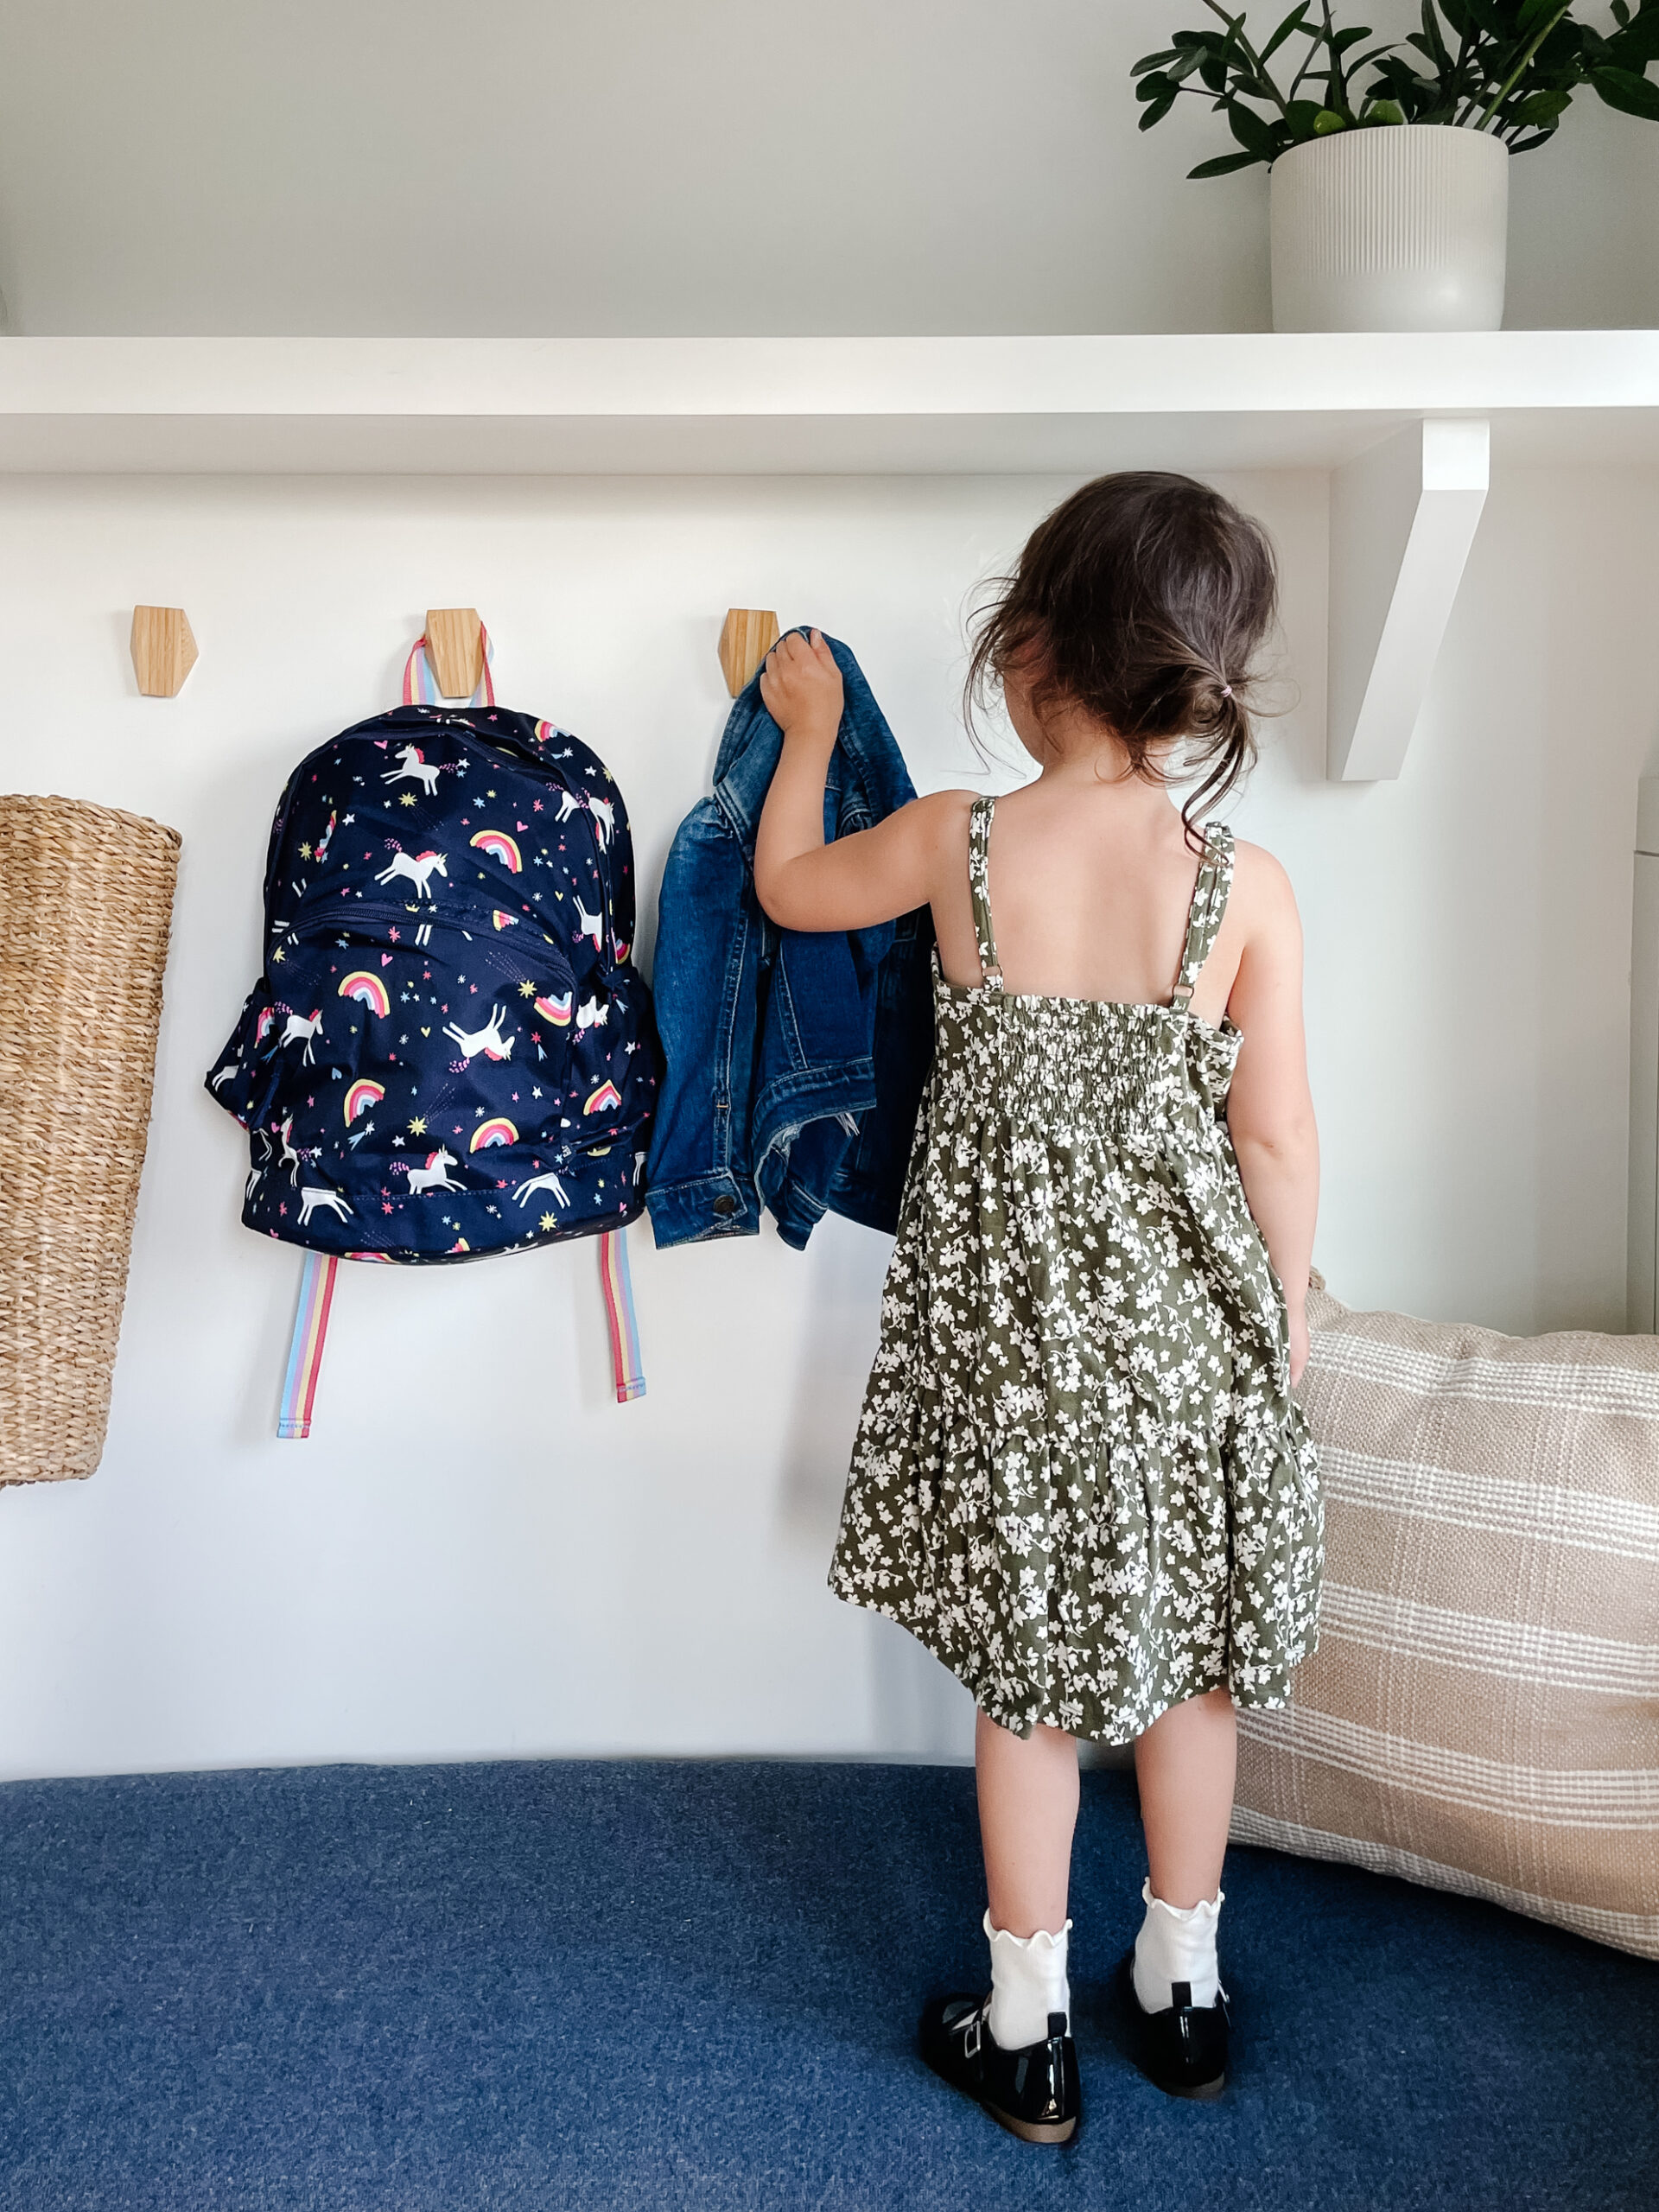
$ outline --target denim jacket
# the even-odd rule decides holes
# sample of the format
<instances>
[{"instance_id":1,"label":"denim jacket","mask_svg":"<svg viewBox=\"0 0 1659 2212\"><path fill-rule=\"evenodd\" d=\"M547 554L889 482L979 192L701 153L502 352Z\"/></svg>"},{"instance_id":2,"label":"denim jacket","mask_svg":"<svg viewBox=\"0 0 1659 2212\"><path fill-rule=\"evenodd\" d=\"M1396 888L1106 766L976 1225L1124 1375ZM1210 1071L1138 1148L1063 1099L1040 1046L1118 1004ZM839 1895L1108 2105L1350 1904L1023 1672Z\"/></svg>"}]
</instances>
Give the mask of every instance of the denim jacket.
<instances>
[{"instance_id":1,"label":"denim jacket","mask_svg":"<svg viewBox=\"0 0 1659 2212\"><path fill-rule=\"evenodd\" d=\"M780 931L759 906L752 868L760 814L781 753L782 734L760 702L758 675L734 702L717 759L713 792L687 816L671 849L661 891L652 993L666 1063L646 1173L646 1200L658 1246L757 1231L764 1204L785 1242L800 1249L826 1207L881 1230L893 1230L924 1081L932 1055L931 918L925 908L878 927L842 933ZM824 829L829 840L872 825L916 796L897 746L853 656L839 641L827 639L843 677L844 708L826 785Z\"/></svg>"}]
</instances>

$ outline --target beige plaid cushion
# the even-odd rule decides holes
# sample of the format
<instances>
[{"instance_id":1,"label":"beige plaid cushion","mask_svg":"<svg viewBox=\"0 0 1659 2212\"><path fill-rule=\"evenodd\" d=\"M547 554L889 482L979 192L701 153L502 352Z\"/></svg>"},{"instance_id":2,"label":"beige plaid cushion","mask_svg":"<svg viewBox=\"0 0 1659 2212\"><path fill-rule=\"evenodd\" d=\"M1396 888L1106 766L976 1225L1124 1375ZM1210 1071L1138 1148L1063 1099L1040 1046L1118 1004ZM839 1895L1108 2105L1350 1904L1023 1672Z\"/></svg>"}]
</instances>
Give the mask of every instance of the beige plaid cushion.
<instances>
[{"instance_id":1,"label":"beige plaid cushion","mask_svg":"<svg viewBox=\"0 0 1659 2212\"><path fill-rule=\"evenodd\" d=\"M1296 1671L1290 1711L1242 1713L1236 1839L1354 1864L1485 1898L1640 1955L1659 1957L1659 1338L1565 1333L1530 1339L1345 1308L1317 1287L1310 1297L1312 1355L1300 1392L1319 1445L1325 1485L1326 1569L1319 1649Z\"/></svg>"}]
</instances>

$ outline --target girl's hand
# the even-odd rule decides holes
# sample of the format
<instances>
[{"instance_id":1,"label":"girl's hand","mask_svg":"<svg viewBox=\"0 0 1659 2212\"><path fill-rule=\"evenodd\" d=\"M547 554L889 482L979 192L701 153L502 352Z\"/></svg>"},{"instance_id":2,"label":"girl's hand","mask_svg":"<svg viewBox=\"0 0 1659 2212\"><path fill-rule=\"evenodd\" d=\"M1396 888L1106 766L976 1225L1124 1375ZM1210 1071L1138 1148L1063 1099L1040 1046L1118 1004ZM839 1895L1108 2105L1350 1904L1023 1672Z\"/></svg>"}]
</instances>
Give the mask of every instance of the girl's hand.
<instances>
[{"instance_id":1,"label":"girl's hand","mask_svg":"<svg viewBox=\"0 0 1659 2212\"><path fill-rule=\"evenodd\" d=\"M760 695L765 706L785 735L817 735L828 747L834 744L842 712L843 688L840 670L821 632L813 630L807 639L796 632L783 637L766 657L760 677Z\"/></svg>"},{"instance_id":2,"label":"girl's hand","mask_svg":"<svg viewBox=\"0 0 1659 2212\"><path fill-rule=\"evenodd\" d=\"M1289 1377L1294 1389L1300 1382L1309 1357L1310 1347L1308 1325L1305 1312L1300 1308L1288 1313Z\"/></svg>"}]
</instances>

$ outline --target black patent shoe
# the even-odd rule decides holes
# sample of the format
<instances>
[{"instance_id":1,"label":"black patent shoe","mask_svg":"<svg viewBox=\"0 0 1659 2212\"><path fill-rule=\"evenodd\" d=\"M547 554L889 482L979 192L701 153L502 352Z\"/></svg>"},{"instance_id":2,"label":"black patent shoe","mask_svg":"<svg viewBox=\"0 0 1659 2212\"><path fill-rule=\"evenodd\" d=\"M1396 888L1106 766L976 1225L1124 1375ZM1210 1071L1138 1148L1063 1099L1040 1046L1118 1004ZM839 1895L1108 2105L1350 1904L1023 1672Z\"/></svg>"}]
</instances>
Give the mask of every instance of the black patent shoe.
<instances>
[{"instance_id":1,"label":"black patent shoe","mask_svg":"<svg viewBox=\"0 0 1659 2212\"><path fill-rule=\"evenodd\" d=\"M1173 2005L1153 2013L1143 2009L1134 1985L1133 1951L1123 1961L1121 1975L1133 2030L1135 2059L1143 2074L1170 2095L1205 2101L1219 2096L1226 2083L1230 2018L1224 1992L1208 2007L1192 2004L1190 1982L1173 1983Z\"/></svg>"},{"instance_id":2,"label":"black patent shoe","mask_svg":"<svg viewBox=\"0 0 1659 2212\"><path fill-rule=\"evenodd\" d=\"M960 1994L933 2000L926 2006L921 2025L921 2050L927 2063L949 2083L976 2100L1000 2125L1019 2138L1033 2143L1065 2143L1073 2135L1082 2113L1075 2044L1062 2012L1048 2015L1048 2038L1019 2049L1005 2050L992 2038L988 2024L989 1993L982 1998Z\"/></svg>"}]
</instances>

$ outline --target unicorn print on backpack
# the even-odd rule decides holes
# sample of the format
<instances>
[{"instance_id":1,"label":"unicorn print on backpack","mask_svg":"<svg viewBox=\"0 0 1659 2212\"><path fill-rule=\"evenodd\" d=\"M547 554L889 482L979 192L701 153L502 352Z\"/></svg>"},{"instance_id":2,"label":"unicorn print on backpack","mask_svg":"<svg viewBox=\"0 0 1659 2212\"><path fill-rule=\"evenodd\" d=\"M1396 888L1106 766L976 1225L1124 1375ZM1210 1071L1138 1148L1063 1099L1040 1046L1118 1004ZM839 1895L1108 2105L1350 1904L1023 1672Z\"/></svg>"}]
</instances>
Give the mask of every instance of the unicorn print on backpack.
<instances>
[{"instance_id":1,"label":"unicorn print on backpack","mask_svg":"<svg viewBox=\"0 0 1659 2212\"><path fill-rule=\"evenodd\" d=\"M440 852L430 850L414 856L401 851L396 853L390 865L374 879L379 884L387 884L405 879L415 885L416 898L429 900L435 899L429 883L433 874L448 879L447 856Z\"/></svg>"},{"instance_id":2,"label":"unicorn print on backpack","mask_svg":"<svg viewBox=\"0 0 1659 2212\"><path fill-rule=\"evenodd\" d=\"M435 794L441 770L437 763L428 764L420 747L410 743L402 749L399 767L384 772L383 780L390 784L405 779L421 781L429 798Z\"/></svg>"},{"instance_id":3,"label":"unicorn print on backpack","mask_svg":"<svg viewBox=\"0 0 1659 2212\"><path fill-rule=\"evenodd\" d=\"M435 1190L452 1191L464 1187L449 1179L448 1170L460 1164L456 1157L442 1146L427 1156L421 1166L409 1166L406 1170L409 1191L412 1196Z\"/></svg>"},{"instance_id":4,"label":"unicorn print on backpack","mask_svg":"<svg viewBox=\"0 0 1659 2212\"><path fill-rule=\"evenodd\" d=\"M283 1046L303 1039L306 1046L302 1059L305 1065L313 1062L315 1042L321 1033L323 1017L321 1010L316 1010L308 1018L291 1012L288 1014L285 1027L280 1041Z\"/></svg>"},{"instance_id":5,"label":"unicorn print on backpack","mask_svg":"<svg viewBox=\"0 0 1659 2212\"><path fill-rule=\"evenodd\" d=\"M498 1061L509 1058L518 1032L504 1036L505 1009L498 1006L493 1008L488 1024L481 1029L467 1033L453 1023L445 1025L444 1034L454 1041L465 1057L470 1058L482 1054Z\"/></svg>"},{"instance_id":6,"label":"unicorn print on backpack","mask_svg":"<svg viewBox=\"0 0 1659 2212\"><path fill-rule=\"evenodd\" d=\"M343 1219L351 1214L352 1209L341 1192L325 1187L307 1185L301 1189L300 1226L304 1227L319 1207L332 1210Z\"/></svg>"}]
</instances>

